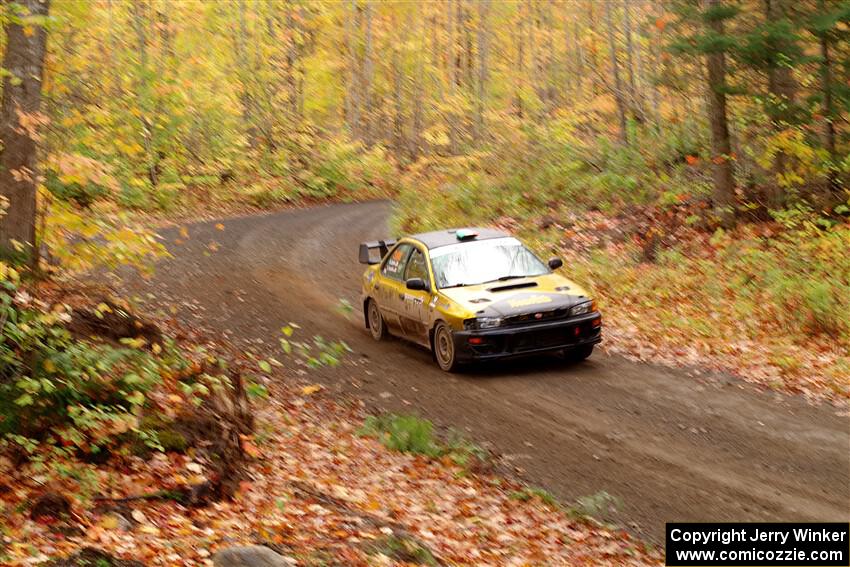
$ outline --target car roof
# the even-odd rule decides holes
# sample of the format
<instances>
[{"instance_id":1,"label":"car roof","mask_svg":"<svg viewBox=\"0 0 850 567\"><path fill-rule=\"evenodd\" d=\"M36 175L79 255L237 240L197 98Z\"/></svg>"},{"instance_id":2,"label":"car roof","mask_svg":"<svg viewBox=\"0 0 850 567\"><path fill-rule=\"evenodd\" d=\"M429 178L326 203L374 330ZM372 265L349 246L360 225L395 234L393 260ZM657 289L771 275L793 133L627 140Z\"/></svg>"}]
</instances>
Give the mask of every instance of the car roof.
<instances>
[{"instance_id":1,"label":"car roof","mask_svg":"<svg viewBox=\"0 0 850 567\"><path fill-rule=\"evenodd\" d=\"M473 242L483 240L506 237L510 235L506 232L494 229L477 227L464 227L409 235L409 238L416 240L425 245L428 249L432 249L462 242ZM459 240L456 235L457 230L463 230L470 231L478 235L474 238Z\"/></svg>"}]
</instances>

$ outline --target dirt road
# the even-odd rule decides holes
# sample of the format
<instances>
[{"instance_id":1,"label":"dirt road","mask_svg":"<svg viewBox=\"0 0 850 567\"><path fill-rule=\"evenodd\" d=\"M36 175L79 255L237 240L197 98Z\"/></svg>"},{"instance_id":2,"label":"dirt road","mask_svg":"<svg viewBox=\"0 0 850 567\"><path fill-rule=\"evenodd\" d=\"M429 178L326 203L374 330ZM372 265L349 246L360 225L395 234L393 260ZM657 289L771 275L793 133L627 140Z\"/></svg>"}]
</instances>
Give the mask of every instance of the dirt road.
<instances>
[{"instance_id":1,"label":"dirt road","mask_svg":"<svg viewBox=\"0 0 850 567\"><path fill-rule=\"evenodd\" d=\"M320 207L223 221L223 232L210 223L189 226L190 238L177 246L177 232L164 233L175 258L162 263L152 283L133 283L136 292L153 292L161 299L183 307L185 317L255 345L276 346L281 327L291 320L301 325L303 338L317 333L328 339L344 339L355 352L343 368L319 371L309 379L325 382L331 388L354 393L376 407L423 415L444 426L452 426L501 453L529 482L547 489L566 503L604 490L623 501L618 512L609 518L652 540L662 541L665 521L850 521L850 420L832 407L810 407L800 399L757 391L733 378L708 374L695 378L684 371L639 364L597 353L587 362L573 366L555 359L525 360L451 376L438 370L426 350L398 341L376 344L363 327L360 311L346 315L337 308L342 297L357 309L361 268L357 261L357 243L387 235L388 202Z\"/></svg>"}]
</instances>

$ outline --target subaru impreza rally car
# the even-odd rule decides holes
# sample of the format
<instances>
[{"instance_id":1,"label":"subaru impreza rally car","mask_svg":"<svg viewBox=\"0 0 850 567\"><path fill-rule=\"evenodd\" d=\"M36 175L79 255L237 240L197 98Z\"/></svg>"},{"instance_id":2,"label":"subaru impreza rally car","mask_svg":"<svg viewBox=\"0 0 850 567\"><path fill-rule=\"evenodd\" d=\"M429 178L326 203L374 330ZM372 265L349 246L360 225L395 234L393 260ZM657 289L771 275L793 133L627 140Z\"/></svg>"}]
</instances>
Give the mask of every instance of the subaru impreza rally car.
<instances>
[{"instance_id":1,"label":"subaru impreza rally car","mask_svg":"<svg viewBox=\"0 0 850 567\"><path fill-rule=\"evenodd\" d=\"M544 263L517 239L501 231L481 228L464 228L416 234L399 239L360 243L360 262L369 265L363 276L362 299L366 326L376 340L382 340L392 333L430 348L438 365L445 371L453 371L465 363L540 353L562 351L571 358L582 360L591 355L595 344L601 341L601 316L595 303L581 287L555 272L564 263L556 257Z\"/></svg>"}]
</instances>

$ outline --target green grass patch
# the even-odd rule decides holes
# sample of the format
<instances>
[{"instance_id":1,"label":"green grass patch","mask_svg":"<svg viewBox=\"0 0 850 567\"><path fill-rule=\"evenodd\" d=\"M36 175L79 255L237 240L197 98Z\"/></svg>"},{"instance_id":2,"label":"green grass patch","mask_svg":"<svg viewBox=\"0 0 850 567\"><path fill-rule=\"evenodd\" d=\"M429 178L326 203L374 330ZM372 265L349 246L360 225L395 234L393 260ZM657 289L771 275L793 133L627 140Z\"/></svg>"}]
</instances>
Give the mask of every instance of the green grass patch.
<instances>
[{"instance_id":1,"label":"green grass patch","mask_svg":"<svg viewBox=\"0 0 850 567\"><path fill-rule=\"evenodd\" d=\"M387 448L400 452L418 454L433 458L449 457L457 466L468 467L475 463L487 460L487 452L453 430L444 441L436 436L433 425L429 420L410 415L401 415L388 413L376 416L368 416L357 434L378 439Z\"/></svg>"},{"instance_id":2,"label":"green grass patch","mask_svg":"<svg viewBox=\"0 0 850 567\"><path fill-rule=\"evenodd\" d=\"M509 498L523 502L531 501L536 499L553 508L560 509L561 507L555 496L543 488L535 487L524 487L520 490L511 492Z\"/></svg>"},{"instance_id":3,"label":"green grass patch","mask_svg":"<svg viewBox=\"0 0 850 567\"><path fill-rule=\"evenodd\" d=\"M574 504L567 509L567 513L571 516L576 518L593 519L605 518L614 514L622 505L621 500L605 491L598 491L600 492L578 498Z\"/></svg>"}]
</instances>

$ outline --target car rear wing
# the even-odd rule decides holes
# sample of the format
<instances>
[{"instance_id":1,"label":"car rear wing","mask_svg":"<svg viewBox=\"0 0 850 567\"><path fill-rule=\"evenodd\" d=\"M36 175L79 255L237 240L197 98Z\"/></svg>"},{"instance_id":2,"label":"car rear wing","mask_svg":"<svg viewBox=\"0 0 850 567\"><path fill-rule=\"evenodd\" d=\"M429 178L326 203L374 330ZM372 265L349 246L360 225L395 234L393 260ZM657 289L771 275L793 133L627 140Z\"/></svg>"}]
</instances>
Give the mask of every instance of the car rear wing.
<instances>
[{"instance_id":1,"label":"car rear wing","mask_svg":"<svg viewBox=\"0 0 850 567\"><path fill-rule=\"evenodd\" d=\"M365 264L375 264L380 263L381 259L387 254L390 248L396 244L396 240L392 239L385 239L387 240L382 240L366 242L361 243L359 247L359 262Z\"/></svg>"}]
</instances>

